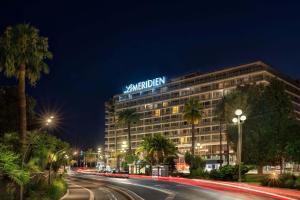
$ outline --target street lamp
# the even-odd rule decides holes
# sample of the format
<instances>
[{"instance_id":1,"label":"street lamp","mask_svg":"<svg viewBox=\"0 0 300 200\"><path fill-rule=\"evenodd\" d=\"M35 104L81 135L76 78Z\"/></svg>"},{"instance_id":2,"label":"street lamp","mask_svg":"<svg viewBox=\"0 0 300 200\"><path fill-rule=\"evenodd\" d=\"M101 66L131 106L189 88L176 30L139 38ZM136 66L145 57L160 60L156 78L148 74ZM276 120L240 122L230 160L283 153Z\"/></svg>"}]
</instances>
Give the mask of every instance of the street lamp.
<instances>
[{"instance_id":1,"label":"street lamp","mask_svg":"<svg viewBox=\"0 0 300 200\"><path fill-rule=\"evenodd\" d=\"M235 112L236 117L233 118L232 121L234 124L238 126L238 138L237 155L237 163L239 166L239 174L238 181L241 182L241 164L242 146L242 133L241 124L246 120L246 116L241 114L243 114L243 111L241 109L237 109Z\"/></svg>"}]
</instances>

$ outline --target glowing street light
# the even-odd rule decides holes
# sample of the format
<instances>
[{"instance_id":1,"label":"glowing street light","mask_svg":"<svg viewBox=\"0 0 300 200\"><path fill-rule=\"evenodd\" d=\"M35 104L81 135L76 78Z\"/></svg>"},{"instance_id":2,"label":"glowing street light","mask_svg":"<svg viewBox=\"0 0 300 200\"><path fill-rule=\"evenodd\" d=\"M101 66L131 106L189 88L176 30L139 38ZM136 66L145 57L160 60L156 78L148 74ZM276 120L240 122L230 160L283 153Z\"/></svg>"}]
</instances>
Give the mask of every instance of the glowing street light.
<instances>
[{"instance_id":1,"label":"glowing street light","mask_svg":"<svg viewBox=\"0 0 300 200\"><path fill-rule=\"evenodd\" d=\"M241 164L242 146L242 133L241 124L246 120L246 116L241 114L243 114L243 111L241 109L237 109L234 113L235 113L236 117L233 118L232 121L234 124L238 126L238 138L237 155L237 163L239 166L239 175L238 179L240 183L241 181Z\"/></svg>"},{"instance_id":2,"label":"glowing street light","mask_svg":"<svg viewBox=\"0 0 300 200\"><path fill-rule=\"evenodd\" d=\"M242 115L243 113L241 109L237 109L235 112L235 115L238 116Z\"/></svg>"}]
</instances>

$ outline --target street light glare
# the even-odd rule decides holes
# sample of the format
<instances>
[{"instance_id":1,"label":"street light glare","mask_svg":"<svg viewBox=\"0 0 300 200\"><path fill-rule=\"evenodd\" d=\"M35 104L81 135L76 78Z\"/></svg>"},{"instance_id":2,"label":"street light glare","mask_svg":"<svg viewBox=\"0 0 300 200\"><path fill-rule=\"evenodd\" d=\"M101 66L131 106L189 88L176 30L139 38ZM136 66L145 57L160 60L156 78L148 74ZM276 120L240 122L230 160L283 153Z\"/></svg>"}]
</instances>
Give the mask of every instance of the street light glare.
<instances>
[{"instance_id":1,"label":"street light glare","mask_svg":"<svg viewBox=\"0 0 300 200\"><path fill-rule=\"evenodd\" d=\"M247 120L246 119L246 116L244 115L242 115L240 119L243 121Z\"/></svg>"},{"instance_id":2,"label":"street light glare","mask_svg":"<svg viewBox=\"0 0 300 200\"><path fill-rule=\"evenodd\" d=\"M243 114L241 113L243 113L241 109L237 109L235 112L235 115L239 116Z\"/></svg>"},{"instance_id":3,"label":"street light glare","mask_svg":"<svg viewBox=\"0 0 300 200\"><path fill-rule=\"evenodd\" d=\"M237 123L238 121L238 119L237 118L233 118L232 121L233 123Z\"/></svg>"}]
</instances>

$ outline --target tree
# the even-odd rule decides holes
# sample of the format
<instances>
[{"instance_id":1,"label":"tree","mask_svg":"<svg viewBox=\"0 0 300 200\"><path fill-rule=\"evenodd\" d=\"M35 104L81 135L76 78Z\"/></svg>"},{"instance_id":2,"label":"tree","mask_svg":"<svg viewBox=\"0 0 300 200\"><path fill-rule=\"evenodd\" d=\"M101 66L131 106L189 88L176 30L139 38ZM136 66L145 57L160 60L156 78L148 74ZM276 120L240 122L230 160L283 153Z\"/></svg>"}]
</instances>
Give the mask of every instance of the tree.
<instances>
[{"instance_id":1,"label":"tree","mask_svg":"<svg viewBox=\"0 0 300 200\"><path fill-rule=\"evenodd\" d=\"M0 144L0 176L8 176L11 180L19 185L23 185L29 182L29 172L25 170L24 169L23 171L19 165L19 155L8 149L4 144Z\"/></svg>"},{"instance_id":2,"label":"tree","mask_svg":"<svg viewBox=\"0 0 300 200\"><path fill-rule=\"evenodd\" d=\"M154 134L156 135L152 136L145 137L137 149L137 153L140 154L142 153L145 154L145 159L153 165L158 164L162 164L164 161L164 159L170 156L176 156L177 151L175 146L170 140L159 134Z\"/></svg>"},{"instance_id":3,"label":"tree","mask_svg":"<svg viewBox=\"0 0 300 200\"><path fill-rule=\"evenodd\" d=\"M0 86L0 136L4 134L4 133L15 132L18 130L18 123L19 121L17 115L18 117L18 91L17 87L13 86ZM26 97L27 107L27 112L28 130L32 130L34 128L35 124L35 119L36 115L34 111L36 103L35 99L34 98L27 95Z\"/></svg>"},{"instance_id":4,"label":"tree","mask_svg":"<svg viewBox=\"0 0 300 200\"><path fill-rule=\"evenodd\" d=\"M192 136L191 138L192 142L192 146L191 150L193 156L194 155L195 147L195 132L194 134L195 124L196 124L201 120L202 116L202 111L203 107L201 103L197 100L193 98L192 98L185 104L184 109L184 113L183 115L184 119L188 121L191 125L191 130Z\"/></svg>"},{"instance_id":5,"label":"tree","mask_svg":"<svg viewBox=\"0 0 300 200\"><path fill-rule=\"evenodd\" d=\"M19 132L21 136L21 142L24 146L25 143L27 127L26 114L26 98L25 87L26 77L31 85L35 85L38 80L40 79L41 73L48 73L48 67L44 60L48 59L52 59L52 55L50 51L48 51L48 39L39 35L39 30L28 24L20 24L13 27L7 27L3 34L0 38L0 71L4 70L4 74L8 77L15 77L18 81L19 105Z\"/></svg>"},{"instance_id":6,"label":"tree","mask_svg":"<svg viewBox=\"0 0 300 200\"><path fill-rule=\"evenodd\" d=\"M116 111L115 106L114 99L110 99L107 104L108 111L110 115L111 116L113 117L113 121L114 125L113 129L115 138L115 153L114 153L116 165L117 171L119 168L119 164L118 157L120 157L116 154L118 153L117 150L117 138L116 123L117 123L116 118Z\"/></svg>"},{"instance_id":7,"label":"tree","mask_svg":"<svg viewBox=\"0 0 300 200\"><path fill-rule=\"evenodd\" d=\"M94 164L96 161L96 155L93 151L93 149L88 149L85 153L85 157L87 164L87 166L88 164L90 168L91 167L93 162Z\"/></svg>"},{"instance_id":8,"label":"tree","mask_svg":"<svg viewBox=\"0 0 300 200\"><path fill-rule=\"evenodd\" d=\"M289 143L293 141L296 138L291 137L291 129L294 124L295 117L293 114L293 109L291 101L286 93L284 84L277 79L273 79L270 83L265 90L265 97L268 111L266 114L267 119L271 122L269 126L272 126L272 130L273 136L270 138L273 146L271 155L274 159L275 163L280 165L281 173L282 173L283 166L284 162L287 158L286 149Z\"/></svg>"},{"instance_id":9,"label":"tree","mask_svg":"<svg viewBox=\"0 0 300 200\"><path fill-rule=\"evenodd\" d=\"M295 119L292 113L292 106L289 98L285 91L283 83L273 78L268 85L247 85L243 87L239 87L233 92L226 96L224 102L222 102L225 115L225 119L227 127L227 132L232 146L236 149L237 139L237 128L232 124L231 120L234 116L234 111L239 108L242 109L247 118L242 127L243 139L243 150L242 159L245 164L252 164L257 166L258 173L262 173L263 166L268 164L273 165L279 164L282 169L283 161L290 159L287 149L291 149L292 144L296 137L296 136L290 133L297 132L295 126L299 127L297 123L295 125Z\"/></svg>"},{"instance_id":10,"label":"tree","mask_svg":"<svg viewBox=\"0 0 300 200\"><path fill-rule=\"evenodd\" d=\"M130 152L131 154L131 125L139 122L140 120L140 116L136 111L135 109L126 109L122 111L118 114L118 117L119 123L126 125L127 125L128 139L129 154Z\"/></svg>"},{"instance_id":11,"label":"tree","mask_svg":"<svg viewBox=\"0 0 300 200\"><path fill-rule=\"evenodd\" d=\"M186 162L189 166L190 172L193 170L200 168L203 170L204 169L206 164L204 160L199 156L192 155L190 152L186 152L184 156L185 160L185 164Z\"/></svg>"},{"instance_id":12,"label":"tree","mask_svg":"<svg viewBox=\"0 0 300 200\"><path fill-rule=\"evenodd\" d=\"M246 113L248 119L249 119L249 115L251 108L251 104L249 96L253 95L255 97L257 92L259 95L259 92L263 86L257 85L247 85L245 86L240 86L230 93L224 96L223 97L219 103L216 108L216 113L220 121L220 124L225 124L226 126L225 133L226 131L227 151L227 163L229 166L229 155L230 147L231 147L236 150L237 146L237 132L236 128L232 123L232 118L235 117L234 112L238 109L242 109L244 113Z\"/></svg>"}]
</instances>

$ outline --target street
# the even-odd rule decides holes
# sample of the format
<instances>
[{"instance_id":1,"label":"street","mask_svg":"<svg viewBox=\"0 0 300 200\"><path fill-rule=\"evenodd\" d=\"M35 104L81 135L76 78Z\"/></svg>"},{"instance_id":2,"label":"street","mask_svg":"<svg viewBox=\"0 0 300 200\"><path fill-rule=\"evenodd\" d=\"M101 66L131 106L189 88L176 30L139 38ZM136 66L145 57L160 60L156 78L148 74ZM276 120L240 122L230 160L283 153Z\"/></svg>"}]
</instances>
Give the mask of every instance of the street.
<instances>
[{"instance_id":1,"label":"street","mask_svg":"<svg viewBox=\"0 0 300 200\"><path fill-rule=\"evenodd\" d=\"M249 194L245 194L227 191L219 191L207 189L175 183L147 180L128 179L103 177L94 175L80 174L74 174L67 177L69 190L67 195L62 199L67 200L73 200L77 199L84 200L124 200L128 199L135 200L194 200L220 200L218 199L227 200L266 200L271 198L260 197Z\"/></svg>"}]
</instances>

